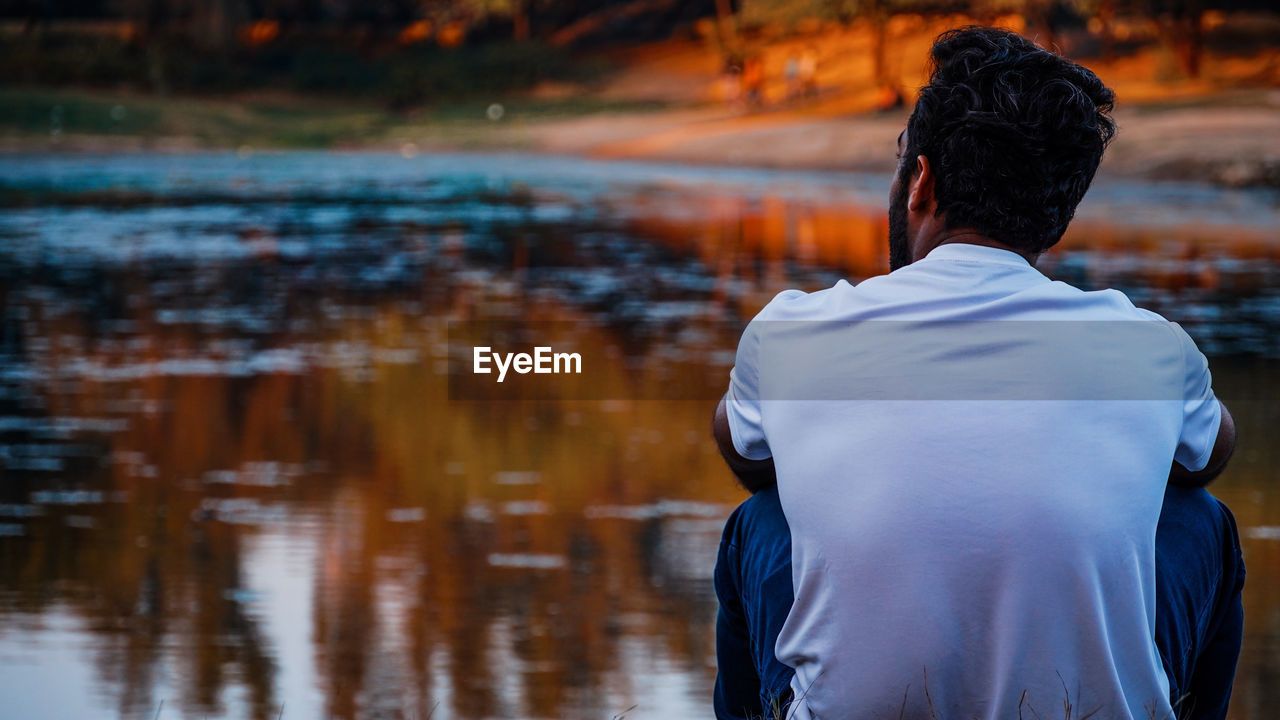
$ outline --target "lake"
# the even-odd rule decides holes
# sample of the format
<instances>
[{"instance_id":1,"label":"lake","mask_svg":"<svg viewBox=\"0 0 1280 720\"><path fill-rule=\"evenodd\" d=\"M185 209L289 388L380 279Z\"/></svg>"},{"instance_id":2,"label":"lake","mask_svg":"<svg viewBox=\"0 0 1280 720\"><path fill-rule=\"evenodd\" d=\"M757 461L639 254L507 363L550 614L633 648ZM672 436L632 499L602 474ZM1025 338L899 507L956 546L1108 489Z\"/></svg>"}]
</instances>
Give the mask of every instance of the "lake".
<instances>
[{"instance_id":1,"label":"lake","mask_svg":"<svg viewBox=\"0 0 1280 720\"><path fill-rule=\"evenodd\" d=\"M738 331L778 290L820 288L885 272L887 176L702 168L523 155L243 153L179 155L10 155L0 158L0 686L6 718L707 718L714 672L715 599L709 581L722 521L742 497L708 437L710 412L727 379ZM1231 718L1264 720L1280 702L1280 446L1269 439L1280 425L1280 200L1276 193L1105 181L1091 191L1066 239L1039 264L1044 273L1086 288L1114 287L1185 327L1210 356L1218 393L1231 408L1242 433L1233 466L1211 489L1237 513L1247 558L1246 636ZM459 378L457 349L479 334L511 338L531 327L597 363L586 385L560 382L544 392Z\"/></svg>"}]
</instances>

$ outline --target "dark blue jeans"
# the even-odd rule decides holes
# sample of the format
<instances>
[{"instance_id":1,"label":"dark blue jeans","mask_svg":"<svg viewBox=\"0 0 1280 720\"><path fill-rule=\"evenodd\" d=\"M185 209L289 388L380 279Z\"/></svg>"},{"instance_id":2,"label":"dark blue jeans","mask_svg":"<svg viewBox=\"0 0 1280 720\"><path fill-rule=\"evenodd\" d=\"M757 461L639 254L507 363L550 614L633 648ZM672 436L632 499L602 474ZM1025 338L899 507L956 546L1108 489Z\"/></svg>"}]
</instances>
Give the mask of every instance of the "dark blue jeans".
<instances>
[{"instance_id":1,"label":"dark blue jeans","mask_svg":"<svg viewBox=\"0 0 1280 720\"><path fill-rule=\"evenodd\" d=\"M1243 618L1241 595L1245 573L1235 521L1229 509L1202 489L1170 487L1166 491L1156 537L1156 643L1170 682L1172 707L1180 720L1219 720L1225 718L1242 640ZM713 580L720 605L717 623L718 674L714 694L715 715L721 720L783 716L773 710L788 703L793 670L775 659L775 641L793 603L790 532L774 486L750 497L730 515L723 534Z\"/></svg>"}]
</instances>

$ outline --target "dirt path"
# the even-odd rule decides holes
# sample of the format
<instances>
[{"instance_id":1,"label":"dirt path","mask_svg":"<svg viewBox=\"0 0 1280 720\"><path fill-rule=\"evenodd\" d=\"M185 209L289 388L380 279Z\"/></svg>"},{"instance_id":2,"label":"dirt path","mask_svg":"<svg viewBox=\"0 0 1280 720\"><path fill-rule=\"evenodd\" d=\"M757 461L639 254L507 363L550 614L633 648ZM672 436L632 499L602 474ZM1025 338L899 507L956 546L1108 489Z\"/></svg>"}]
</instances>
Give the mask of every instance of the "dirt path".
<instances>
[{"instance_id":1,"label":"dirt path","mask_svg":"<svg viewBox=\"0 0 1280 720\"><path fill-rule=\"evenodd\" d=\"M896 138L906 122L906 111L838 117L815 117L793 112L740 116L717 108L631 116L605 114L539 124L526 129L534 149L612 159L634 159L789 168L833 169L888 172L894 168ZM1273 93L1275 106L1231 107L1197 107L1155 110L1138 108L1115 113L1120 130L1107 154L1100 172L1106 175L1162 180L1200 181L1233 186L1280 186L1280 91Z\"/></svg>"}]
</instances>

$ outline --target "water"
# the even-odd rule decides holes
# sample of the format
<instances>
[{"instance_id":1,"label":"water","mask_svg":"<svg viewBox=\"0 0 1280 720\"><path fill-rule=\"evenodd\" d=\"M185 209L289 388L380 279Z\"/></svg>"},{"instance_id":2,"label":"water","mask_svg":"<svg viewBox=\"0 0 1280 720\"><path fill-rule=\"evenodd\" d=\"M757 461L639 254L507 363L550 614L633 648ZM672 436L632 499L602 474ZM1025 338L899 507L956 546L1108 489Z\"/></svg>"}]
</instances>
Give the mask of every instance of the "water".
<instances>
[{"instance_id":1,"label":"water","mask_svg":"<svg viewBox=\"0 0 1280 720\"><path fill-rule=\"evenodd\" d=\"M5 717L77 718L210 717L305 718L709 718L715 604L709 577L721 523L741 497L707 439L709 402L722 388L739 328L777 291L875 275L887 264L882 207L888 179L861 175L603 164L538 156L263 154L148 156L9 156L0 161L0 685ZM1241 449L1214 491L1237 511L1247 555L1246 636L1232 718L1268 718L1280 701L1280 500L1270 433L1280 419L1280 213L1275 194L1102 182L1082 207L1072 231L1041 269L1083 287L1114 286L1184 325L1212 356L1216 385L1241 426ZM458 332L514 324L553 334L599 364L587 392L526 396L522 390L448 382Z\"/></svg>"}]
</instances>

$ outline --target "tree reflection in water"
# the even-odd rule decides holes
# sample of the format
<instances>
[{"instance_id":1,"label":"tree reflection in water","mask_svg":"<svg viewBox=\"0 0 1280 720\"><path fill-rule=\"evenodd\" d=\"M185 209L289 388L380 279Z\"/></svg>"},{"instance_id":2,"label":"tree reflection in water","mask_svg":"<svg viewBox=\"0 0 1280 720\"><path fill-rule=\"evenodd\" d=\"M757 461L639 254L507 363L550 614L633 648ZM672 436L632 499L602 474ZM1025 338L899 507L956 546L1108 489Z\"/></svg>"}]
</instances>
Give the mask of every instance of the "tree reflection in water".
<instances>
[{"instance_id":1,"label":"tree reflection in water","mask_svg":"<svg viewBox=\"0 0 1280 720\"><path fill-rule=\"evenodd\" d=\"M289 717L464 717L608 717L638 703L629 717L707 716L714 657L710 571L722 519L741 497L706 439L710 403L722 389L740 326L781 287L816 288L877 273L886 263L883 219L849 202L738 188L672 186L660 180L583 195L579 187L441 188L438 177L400 198L302 191L251 197L229 191L176 200L160 191L29 191L0 211L4 292L0 294L0 628L53 679L65 670L42 633L63 619L104 697L76 700L92 715L146 716L164 699L167 715ZM1233 717L1261 718L1280 701L1280 637L1270 619L1280 610L1274 530L1280 498L1269 481L1278 458L1264 434L1277 423L1278 249L1259 231L1131 229L1085 220L1042 265L1048 273L1085 286L1119 285L1144 304L1180 320L1211 349L1245 356L1215 363L1215 378L1242 427L1241 455L1218 488L1240 517L1249 554L1248 635ZM515 321L574 345L592 372L542 392L445 375L450 352L487 326Z\"/></svg>"}]
</instances>

